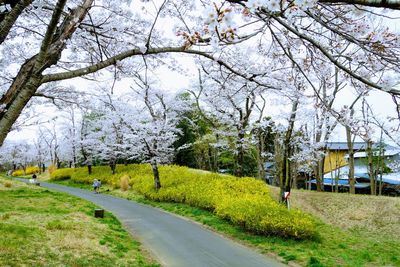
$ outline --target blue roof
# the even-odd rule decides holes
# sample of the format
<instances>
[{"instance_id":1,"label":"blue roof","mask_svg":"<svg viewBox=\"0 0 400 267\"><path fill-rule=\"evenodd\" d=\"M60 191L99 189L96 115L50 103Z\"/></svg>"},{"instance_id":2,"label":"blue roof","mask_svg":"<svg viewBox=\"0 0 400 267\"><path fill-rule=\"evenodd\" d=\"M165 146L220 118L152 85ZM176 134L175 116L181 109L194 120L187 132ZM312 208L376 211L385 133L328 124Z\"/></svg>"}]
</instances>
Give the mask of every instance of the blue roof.
<instances>
[{"instance_id":1,"label":"blue roof","mask_svg":"<svg viewBox=\"0 0 400 267\"><path fill-rule=\"evenodd\" d=\"M386 183L394 185L400 185L400 180L391 179L385 178L383 176L382 180L385 184ZM335 185L335 179L328 178L324 178L323 180L323 184L326 185ZM348 179L338 179L338 185L341 185L348 186ZM368 174L364 174L358 175L355 174L355 178L356 177L368 179ZM316 179L312 179L314 180L311 180L311 183L316 183ZM358 183L360 185L366 183ZM379 176L378 178L378 183L379 181ZM357 183L356 185L357 188Z\"/></svg>"},{"instance_id":2,"label":"blue roof","mask_svg":"<svg viewBox=\"0 0 400 267\"><path fill-rule=\"evenodd\" d=\"M326 146L328 149L329 150L348 150L348 146L347 142L327 142ZM367 148L367 143L365 142L354 142L353 144L353 148L355 151L364 150ZM398 148L385 144L384 146L385 150L389 150L398 149ZM376 149L379 147L379 143L375 143L371 146L375 149Z\"/></svg>"}]
</instances>

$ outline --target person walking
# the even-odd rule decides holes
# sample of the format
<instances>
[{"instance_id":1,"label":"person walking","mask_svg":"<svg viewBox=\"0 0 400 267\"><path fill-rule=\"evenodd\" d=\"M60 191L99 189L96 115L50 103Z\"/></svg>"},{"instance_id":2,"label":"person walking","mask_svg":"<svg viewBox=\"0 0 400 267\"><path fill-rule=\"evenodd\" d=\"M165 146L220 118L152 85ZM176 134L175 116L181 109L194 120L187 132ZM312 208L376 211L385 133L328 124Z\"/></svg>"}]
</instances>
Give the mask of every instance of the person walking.
<instances>
[{"instance_id":1,"label":"person walking","mask_svg":"<svg viewBox=\"0 0 400 267\"><path fill-rule=\"evenodd\" d=\"M94 179L93 184L93 189L94 193L97 193L98 182L97 179Z\"/></svg>"},{"instance_id":2,"label":"person walking","mask_svg":"<svg viewBox=\"0 0 400 267\"><path fill-rule=\"evenodd\" d=\"M99 194L101 192L99 192L101 184L101 181L96 179L94 179L93 184L93 189L95 194Z\"/></svg>"}]
</instances>

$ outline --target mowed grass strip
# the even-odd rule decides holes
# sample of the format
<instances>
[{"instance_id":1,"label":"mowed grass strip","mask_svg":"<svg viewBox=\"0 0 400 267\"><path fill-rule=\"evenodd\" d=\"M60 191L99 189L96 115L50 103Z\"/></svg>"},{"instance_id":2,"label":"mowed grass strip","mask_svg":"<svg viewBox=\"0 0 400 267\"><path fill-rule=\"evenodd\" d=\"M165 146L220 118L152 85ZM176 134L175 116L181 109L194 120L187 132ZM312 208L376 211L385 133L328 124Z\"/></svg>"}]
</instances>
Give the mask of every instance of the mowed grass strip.
<instances>
[{"instance_id":1,"label":"mowed grass strip","mask_svg":"<svg viewBox=\"0 0 400 267\"><path fill-rule=\"evenodd\" d=\"M94 218L93 214L96 206L88 202L66 194L47 190L36 186L30 185L0 177L0 266L160 266L153 262L141 251L140 244L132 238L122 227L119 221L111 214L106 211L104 219Z\"/></svg>"},{"instance_id":2,"label":"mowed grass strip","mask_svg":"<svg viewBox=\"0 0 400 267\"><path fill-rule=\"evenodd\" d=\"M342 194L323 193L299 190L293 190L291 204L292 206L312 214L318 219L316 226L319 238L312 240L295 240L286 238L258 235L250 233L217 216L213 212L179 203L171 203L152 201L139 194L132 188L126 192L108 185L104 185L101 191L117 196L154 206L195 220L227 236L254 247L263 253L278 257L281 261L293 265L314 267L331 266L400 266L400 198ZM57 183L89 189L91 185L77 183L69 179ZM279 189L270 186L271 195L277 199Z\"/></svg>"}]
</instances>

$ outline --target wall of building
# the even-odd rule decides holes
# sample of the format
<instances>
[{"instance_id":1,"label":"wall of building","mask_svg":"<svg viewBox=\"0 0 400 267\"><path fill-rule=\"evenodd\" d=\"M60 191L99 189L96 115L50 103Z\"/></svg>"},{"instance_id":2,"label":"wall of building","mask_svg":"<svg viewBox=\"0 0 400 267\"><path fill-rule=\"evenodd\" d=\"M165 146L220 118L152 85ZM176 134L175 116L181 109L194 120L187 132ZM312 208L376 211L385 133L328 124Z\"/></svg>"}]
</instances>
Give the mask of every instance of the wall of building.
<instances>
[{"instance_id":1,"label":"wall of building","mask_svg":"<svg viewBox=\"0 0 400 267\"><path fill-rule=\"evenodd\" d=\"M347 165L347 161L345 160L345 156L347 153L347 151L328 151L325 157L324 166L324 173L327 173L332 171L336 169Z\"/></svg>"}]
</instances>

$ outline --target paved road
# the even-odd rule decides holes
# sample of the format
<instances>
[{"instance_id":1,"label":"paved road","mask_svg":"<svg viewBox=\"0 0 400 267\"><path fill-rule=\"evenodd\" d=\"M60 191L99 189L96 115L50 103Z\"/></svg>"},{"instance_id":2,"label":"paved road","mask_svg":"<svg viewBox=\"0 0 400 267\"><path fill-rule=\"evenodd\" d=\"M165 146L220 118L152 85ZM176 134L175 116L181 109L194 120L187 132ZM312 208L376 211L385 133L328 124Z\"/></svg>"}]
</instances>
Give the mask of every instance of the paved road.
<instances>
[{"instance_id":1,"label":"paved road","mask_svg":"<svg viewBox=\"0 0 400 267\"><path fill-rule=\"evenodd\" d=\"M41 182L42 187L53 189L71 194L90 201L100 206L114 214L138 240L142 242L145 248L150 251L155 258L165 267L257 267L265 266L276 267L286 266L274 260L255 252L250 249L212 232L198 224L163 211L144 205L123 199L103 194L98 194L85 190Z\"/></svg>"}]
</instances>

